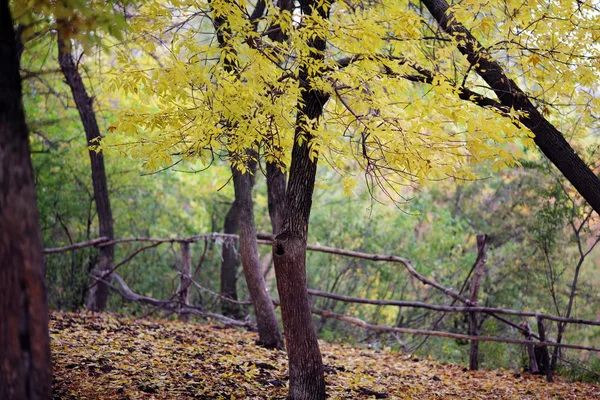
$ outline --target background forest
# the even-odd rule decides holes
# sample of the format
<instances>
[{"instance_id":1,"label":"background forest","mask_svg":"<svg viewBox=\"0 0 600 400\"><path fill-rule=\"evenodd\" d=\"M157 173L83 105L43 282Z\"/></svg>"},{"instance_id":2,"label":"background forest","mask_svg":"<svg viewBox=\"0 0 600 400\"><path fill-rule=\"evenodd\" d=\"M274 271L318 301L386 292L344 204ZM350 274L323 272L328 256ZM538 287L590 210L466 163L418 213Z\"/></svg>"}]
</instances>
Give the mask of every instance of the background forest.
<instances>
[{"instance_id":1,"label":"background forest","mask_svg":"<svg viewBox=\"0 0 600 400\"><path fill-rule=\"evenodd\" d=\"M530 151L521 165L492 171L489 165L478 166L479 179L431 182L418 190L404 189L405 202L395 204L381 190L369 187L358 171L349 170L345 177L325 164L319 171L308 242L369 253L399 255L412 260L421 272L449 288L461 288L477 255L476 234L489 234L488 262L481 288L481 304L565 315L576 269L580 269L577 297L571 316L597 319L598 250L592 250L597 242L597 217L553 167ZM32 137L32 150L44 244L47 249L99 237L85 136L69 91L57 69L55 48L44 44L25 60L23 67L27 72L42 67L34 64L43 58L43 68L52 71L40 79L32 77L25 81L24 99ZM206 171L192 173L192 168L171 168L154 174L144 170L136 159L124 157L117 147L106 146L105 158L115 225L115 237L189 237L200 233L223 232L224 220L233 201L232 174L225 162L218 162ZM307 262L309 288L365 298L418 300L438 304L444 303L444 297L434 291L422 291L397 265L309 252ZM468 362L469 344L459 340L376 334L338 321L314 317L320 338L412 351L448 362ZM89 274L98 262L97 249L87 248L69 253L45 256L50 308L74 311L84 306L89 284ZM145 251L120 268L120 274L135 292L161 299L169 298L178 289L178 248L169 244ZM376 324L429 329L438 315L424 310L350 304L319 298L312 298L316 307L362 318ZM222 244L211 241L191 246L194 264L202 258L202 265L194 279L206 288L219 293ZM506 367L518 369L527 365L526 350L516 345L483 343L480 363L487 368ZM254 194L257 231L270 232L264 173L258 170ZM597 375L571 365L584 360L586 367L597 371L600 366L597 355L573 352L566 355L568 372L596 379ZM129 303L113 292L107 309L142 316L151 310L137 303ZM592 345L600 336L594 328L579 327L566 331L566 341ZM193 303L208 311L220 312L222 302L209 294L193 291ZM448 315L437 329L466 333L469 321L461 315ZM269 247L261 247L261 258L271 295L277 297ZM488 317L482 322L482 334L512 336L511 329ZM249 300L242 273L238 270L238 298ZM100 109L97 114L105 132L114 115ZM124 259L132 250L131 244L117 247L115 260ZM84 70L86 74L99 74L92 58ZM89 85L99 99L104 95L101 83ZM350 175L356 184L349 190L340 181ZM594 139L586 150L592 158L598 149ZM251 315L246 308L242 315Z\"/></svg>"},{"instance_id":2,"label":"background forest","mask_svg":"<svg viewBox=\"0 0 600 400\"><path fill-rule=\"evenodd\" d=\"M113 222L111 238L185 238L214 232L237 233L237 226L226 226L237 197L233 182L255 166L251 201L256 232L273 234L266 175L272 166L283 169L290 164L289 150L298 140L298 132L273 110L305 93L287 82L288 75L269 81L277 69L263 60L281 56L273 65L287 68L288 58L301 61L289 70L313 80L305 92L329 93L331 98L321 127L306 113L304 138L312 158L319 157L307 243L408 259L419 273L458 293L469 293L474 265L478 260L477 235L487 235L487 255L477 305L550 314L568 318L599 320L600 251L599 216L557 168L536 149L526 127L527 113L510 109L464 105L463 97L448 101L461 80L477 88L466 97L475 103L492 92L470 70L480 68L454 56L457 37L442 39L431 18L407 19L405 31L394 31L396 38L363 30L378 11L377 5L340 4L340 20L332 19L329 38L338 52L319 60L314 49L296 44L302 41L318 47L325 30L317 19L300 22L300 10L289 14L260 2L236 8L233 2L196 3L178 1L135 4L111 3L107 10L74 13L85 23L61 14L65 10L38 10L17 20L22 37L21 74L43 244L47 250L103 237L89 158L102 154ZM517 35L498 51L492 43L503 42L505 28L525 24L507 17L494 25L490 22L501 7L481 6L481 13L471 18L468 4L455 3L456 19L470 25L496 59L503 59L548 119L557 125L580 157L597 173L600 145L592 103L597 101L593 68L581 60L581 71L561 66L566 49L538 50L553 33L535 24L537 51L516 46ZM368 299L416 301L432 304L455 305L443 293L419 284L398 264L309 251L305 257L308 289ZM250 292L242 271L239 243L214 236L190 243L193 286L186 301L204 313L222 314L240 321L255 321ZM131 241L114 245L114 261L119 275L134 293L156 299L172 299L180 293L181 248L173 241L146 247ZM467 340L372 331L321 315L312 316L318 337L327 341L359 344L376 349L389 348L446 362L468 363L470 348ZM49 308L68 311L84 309L103 255L95 246L44 256ZM469 333L469 314L446 313L417 308L349 303L310 295L310 306L382 326ZM485 342L479 344L479 364L486 368L530 369L526 346ZM599 353L563 349L556 360L560 374L599 382ZM593 347L600 339L600 332L596 326L569 324L563 334L555 323L548 323L545 334L555 340ZM105 310L139 317L161 312L160 308L128 300L111 290ZM101 135L90 140L67 62L83 84ZM402 123L405 130L426 131L427 139L408 138L408 162L382 144ZM520 331L482 313L477 321L480 335L524 339ZM260 270L272 299L278 298L271 246L259 246ZM238 305L224 300L224 259L233 254L236 263L233 278ZM542 8L577 18L576 4L567 10L541 2L524 10L519 18L534 20ZM405 75L405 57L413 57L439 76L410 65L421 76ZM362 139L331 139L329 132L346 132L364 127ZM393 16L422 12L417 3L409 2L398 9L389 5ZM281 142L276 145L273 131L255 133L270 123L281 128ZM364 131L382 128L382 141L368 143ZM205 94L196 98L186 79L203 82ZM276 38L267 28L289 25L288 37ZM255 30L270 39L263 49L253 41ZM578 61L598 52L595 37ZM418 44L403 45L400 35L418 35ZM212 104L209 112L188 104L197 100ZM586 115L581 114L579 92L587 93ZM396 76L408 77L409 85L390 86ZM362 143L364 155L342 156ZM200 121L198 132L186 131L195 117ZM350 25L363 29L353 43ZM579 17L583 20L599 12L591 7ZM304 23L313 28L314 36L303 36ZM333 68L330 59L350 54ZM203 145L181 146L191 137ZM264 86L274 90L268 106ZM440 143L453 143L443 150L430 150ZM383 48L390 51L387 57L375 58ZM394 40L407 48L387 48ZM353 56L362 45L367 56ZM357 61L358 69L340 72ZM369 68L382 72L366 78ZM573 47L576 37L562 43ZM192 54L207 56L201 63ZM407 96L401 105L394 96ZM352 25L343 19L352 13ZM331 72L331 81L321 77Z\"/></svg>"}]
</instances>

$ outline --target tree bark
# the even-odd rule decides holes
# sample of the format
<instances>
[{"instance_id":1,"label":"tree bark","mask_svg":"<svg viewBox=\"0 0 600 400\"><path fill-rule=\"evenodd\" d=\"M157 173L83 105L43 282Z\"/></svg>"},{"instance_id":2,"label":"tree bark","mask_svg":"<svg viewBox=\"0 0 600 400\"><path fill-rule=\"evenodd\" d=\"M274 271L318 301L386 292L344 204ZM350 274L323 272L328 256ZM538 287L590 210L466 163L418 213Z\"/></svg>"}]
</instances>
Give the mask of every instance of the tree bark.
<instances>
[{"instance_id":1,"label":"tree bark","mask_svg":"<svg viewBox=\"0 0 600 400\"><path fill-rule=\"evenodd\" d=\"M63 39L60 28L58 34L59 63L66 81L70 88L85 131L88 146L99 146L101 142L101 136L93 107L93 99L88 95L84 84L71 53L71 46ZM114 238L113 227L113 222L103 156L103 152L90 149L88 151L91 163L91 171L95 202L99 223L99 235L110 239ZM93 311L100 311L105 309L109 292L108 286L102 281L90 289L87 302L87 308ZM97 271L93 271L93 275L100 276L113 268L114 258L114 246L102 246L99 251L99 266ZM102 278L110 281L110 276Z\"/></svg>"},{"instance_id":2,"label":"tree bark","mask_svg":"<svg viewBox=\"0 0 600 400\"><path fill-rule=\"evenodd\" d=\"M272 229L272 232L275 236L283 231L285 207L286 189L286 176L275 163L267 162L266 165L266 172L268 199L268 207Z\"/></svg>"},{"instance_id":3,"label":"tree bark","mask_svg":"<svg viewBox=\"0 0 600 400\"><path fill-rule=\"evenodd\" d=\"M474 305L476 304L483 275L487 259L486 253L487 243L487 235L477 235L477 243L478 251L477 264L475 267L471 284L469 301ZM471 370L478 370L478 341L471 341L470 346L470 351L469 364ZM479 336L479 331L478 320L476 311L469 313L469 335L474 336Z\"/></svg>"},{"instance_id":4,"label":"tree bark","mask_svg":"<svg viewBox=\"0 0 600 400\"><path fill-rule=\"evenodd\" d=\"M258 344L268 348L283 349L283 339L279 327L273 304L266 288L266 284L262 273L258 250L254 220L252 194L254 179L253 175L256 171L256 162L252 161L248 171L244 173L232 167L235 197L239 207L238 221L239 231L240 251L243 269L252 302L255 310L259 336Z\"/></svg>"},{"instance_id":5,"label":"tree bark","mask_svg":"<svg viewBox=\"0 0 600 400\"><path fill-rule=\"evenodd\" d=\"M283 232L276 236L273 246L273 255L288 356L290 377L288 399L325 399L325 385L323 365L308 299L306 273L306 250L308 227L317 168L317 154L309 147L312 137L305 121L317 121L322 115L324 106L329 98L327 94L311 88L310 83L315 72L310 73L304 65L299 72L299 80L302 90L297 115L295 137L289 174ZM302 12L306 15L316 11L322 19L327 19L329 14L329 3L310 0L301 3ZM308 44L312 49L311 56L317 63L323 59L326 45L325 37L316 36L309 40ZM298 141L303 138L302 144Z\"/></svg>"},{"instance_id":6,"label":"tree bark","mask_svg":"<svg viewBox=\"0 0 600 400\"><path fill-rule=\"evenodd\" d=\"M221 287L221 295L227 298L237 301L237 271L239 264L239 257L236 248L236 242L228 240L223 243L222 252L222 260L220 273ZM224 234L238 234L238 218L239 210L238 203L234 200L225 218L223 230ZM241 318L241 310L238 304L222 301L222 313L227 316L237 319Z\"/></svg>"},{"instance_id":7,"label":"tree bark","mask_svg":"<svg viewBox=\"0 0 600 400\"><path fill-rule=\"evenodd\" d=\"M285 210L286 188L286 176L276 163L267 161L266 166L267 191L268 195L268 207L273 234L277 235L283 231ZM269 38L274 41L281 43L288 39L287 35L282 31L280 25L274 25L269 28ZM277 0L277 6L281 12L293 13L294 4L294 0ZM281 150L280 146L277 145L273 137L273 142L272 147Z\"/></svg>"},{"instance_id":8,"label":"tree bark","mask_svg":"<svg viewBox=\"0 0 600 400\"><path fill-rule=\"evenodd\" d=\"M31 162L28 135L23 108L17 44L7 0L0 0L0 398L12 400L31 399L50 399L52 378L48 324L48 311L44 275L43 252L33 173Z\"/></svg>"},{"instance_id":9,"label":"tree bark","mask_svg":"<svg viewBox=\"0 0 600 400\"><path fill-rule=\"evenodd\" d=\"M508 110L512 109L527 113L519 119L535 136L534 141L539 148L546 156L561 172L593 208L596 212L600 214L600 180L583 160L578 155L565 139L561 132L548 121L544 117L531 102L527 96L512 79L508 78L500 64L487 56L481 45L468 29L454 19L446 0L421 0L444 31L460 40L457 46L460 52L465 56L476 71L495 93L502 104Z\"/></svg>"}]
</instances>

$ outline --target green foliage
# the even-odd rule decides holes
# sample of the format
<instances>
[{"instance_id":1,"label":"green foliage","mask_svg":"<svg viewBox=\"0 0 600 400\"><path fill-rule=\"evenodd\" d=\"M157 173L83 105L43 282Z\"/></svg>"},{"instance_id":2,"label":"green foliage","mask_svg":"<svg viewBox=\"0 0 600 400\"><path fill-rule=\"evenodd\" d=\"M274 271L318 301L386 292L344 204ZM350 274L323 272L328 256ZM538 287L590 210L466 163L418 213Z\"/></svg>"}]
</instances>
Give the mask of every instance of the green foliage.
<instances>
[{"instance_id":1,"label":"green foliage","mask_svg":"<svg viewBox=\"0 0 600 400\"><path fill-rule=\"evenodd\" d=\"M588 382L596 385L600 384L600 358L595 357L589 361L582 365L583 364L575 359L568 360L560 364L559 363L558 371L560 375L567 377L574 381Z\"/></svg>"}]
</instances>

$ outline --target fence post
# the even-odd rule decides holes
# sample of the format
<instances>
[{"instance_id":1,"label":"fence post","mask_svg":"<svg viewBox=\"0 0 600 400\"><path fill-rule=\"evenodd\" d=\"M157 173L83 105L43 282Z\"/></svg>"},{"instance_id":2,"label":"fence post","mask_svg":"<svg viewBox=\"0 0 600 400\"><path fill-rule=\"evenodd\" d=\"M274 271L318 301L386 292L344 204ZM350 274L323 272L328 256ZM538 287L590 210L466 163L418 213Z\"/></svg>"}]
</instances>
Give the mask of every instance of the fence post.
<instances>
[{"instance_id":1,"label":"fence post","mask_svg":"<svg viewBox=\"0 0 600 400\"><path fill-rule=\"evenodd\" d=\"M190 243L185 241L180 242L181 253L180 278L180 282L178 294L179 300L181 304L186 306L190 305L190 297L191 275L191 266ZM182 319L187 320L187 314L182 315Z\"/></svg>"},{"instance_id":2,"label":"fence post","mask_svg":"<svg viewBox=\"0 0 600 400\"><path fill-rule=\"evenodd\" d=\"M481 234L476 236L477 242L478 254L470 289L470 295L469 300L474 305L476 304L487 259L487 235ZM469 365L471 370L478 370L478 346L479 342L473 340L470 344L470 348ZM473 336L479 336L479 331L478 320L476 312L469 312L469 334Z\"/></svg>"},{"instance_id":3,"label":"fence post","mask_svg":"<svg viewBox=\"0 0 600 400\"><path fill-rule=\"evenodd\" d=\"M546 346L538 346L536 349L536 355L538 360L539 368L541 373L545 374L548 382L552 382L553 380L552 371L550 367L550 361L548 349ZM539 316L536 317L538 328L538 332L540 341L544 342L546 341L545 328L543 322L543 318Z\"/></svg>"},{"instance_id":4,"label":"fence post","mask_svg":"<svg viewBox=\"0 0 600 400\"><path fill-rule=\"evenodd\" d=\"M528 344L527 349L529 360L529 369L532 374L539 374L540 372L536 358L535 349L534 344ZM525 339L529 341L533 341L533 333L529 324L526 320L524 323L520 324L523 328L525 328L527 332L523 332Z\"/></svg>"}]
</instances>

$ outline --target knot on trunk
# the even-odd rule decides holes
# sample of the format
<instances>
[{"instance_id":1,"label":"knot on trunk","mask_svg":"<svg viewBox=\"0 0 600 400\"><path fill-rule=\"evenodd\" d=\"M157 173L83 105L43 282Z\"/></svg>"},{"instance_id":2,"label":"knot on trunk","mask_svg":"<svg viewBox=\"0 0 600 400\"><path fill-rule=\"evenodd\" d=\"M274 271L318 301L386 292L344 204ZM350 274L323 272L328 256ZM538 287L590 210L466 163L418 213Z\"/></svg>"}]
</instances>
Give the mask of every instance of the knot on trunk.
<instances>
[{"instance_id":1,"label":"knot on trunk","mask_svg":"<svg viewBox=\"0 0 600 400\"><path fill-rule=\"evenodd\" d=\"M304 250L305 246L305 242L301 236L288 230L286 230L276 236L273 243L273 253L275 257L280 257L285 255L288 253L296 251L296 252L300 249Z\"/></svg>"}]
</instances>

